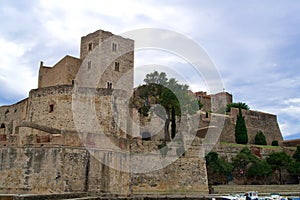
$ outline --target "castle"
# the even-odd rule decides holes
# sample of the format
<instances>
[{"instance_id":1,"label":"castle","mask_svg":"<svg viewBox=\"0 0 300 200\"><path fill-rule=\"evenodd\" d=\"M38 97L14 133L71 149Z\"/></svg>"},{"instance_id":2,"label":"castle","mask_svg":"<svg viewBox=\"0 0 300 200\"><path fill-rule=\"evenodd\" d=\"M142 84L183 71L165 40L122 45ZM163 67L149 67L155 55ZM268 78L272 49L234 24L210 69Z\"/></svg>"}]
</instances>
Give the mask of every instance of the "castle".
<instances>
[{"instance_id":1,"label":"castle","mask_svg":"<svg viewBox=\"0 0 300 200\"><path fill-rule=\"evenodd\" d=\"M44 66L44 62L40 63L38 83L38 88L30 90L29 97L13 105L0 107L0 193L53 193L76 192L91 192L122 195L137 194L208 194L208 185L204 155L206 150L203 145L209 138L210 133L220 128L220 136L216 137L217 142L221 141L234 142L234 127L237 113L237 109L232 109L229 115L217 114L218 111L232 101L232 96L225 92L214 95L208 95L204 92L195 94L204 104L202 111L198 112L197 123L200 127L196 130L190 130L188 124L182 124L180 128L186 131L180 135L180 139L167 145L167 153L162 153L166 148L160 148L162 141L154 138L147 140L143 139L142 135L147 129L146 125L141 127L136 125L138 116L137 112L128 108L128 100L132 94L133 87L134 41L102 30L99 30L81 38L80 58L72 57L67 55L52 67ZM256 132L263 131L266 136L268 144L273 140L278 140L281 144L282 138L275 115L248 110L243 112L248 128L250 142L253 143ZM214 126L221 119L223 127ZM185 153L181 152L184 147Z\"/></svg>"}]
</instances>

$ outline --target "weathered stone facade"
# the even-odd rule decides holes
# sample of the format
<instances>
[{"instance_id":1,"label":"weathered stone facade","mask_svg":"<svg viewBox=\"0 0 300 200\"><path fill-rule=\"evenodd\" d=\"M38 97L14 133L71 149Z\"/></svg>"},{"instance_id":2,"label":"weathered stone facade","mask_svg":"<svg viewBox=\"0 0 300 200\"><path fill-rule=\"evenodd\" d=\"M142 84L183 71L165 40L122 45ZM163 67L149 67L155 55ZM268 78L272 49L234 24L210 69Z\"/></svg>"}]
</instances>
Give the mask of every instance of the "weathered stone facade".
<instances>
[{"instance_id":1,"label":"weathered stone facade","mask_svg":"<svg viewBox=\"0 0 300 200\"><path fill-rule=\"evenodd\" d=\"M50 193L73 192L92 192L108 194L128 195L132 193L180 193L184 194L197 193L208 193L207 179L204 155L201 145L202 139L197 138L191 148L182 156L177 155L182 146L170 146L169 154L162 158L161 154L154 154L154 159L165 160L177 158L172 163L155 172L143 173L137 173L131 170L131 167L138 168L140 164L136 159L134 152L145 153L145 148L151 151L157 149L157 140L146 144L140 136L141 130L139 126L134 126L129 116L133 116L136 111L128 109L128 93L133 87L134 41L100 30L81 38L80 58L66 56L52 67L47 67L41 62L39 72L38 88L30 91L29 97L13 105L0 107L0 193Z\"/></svg>"},{"instance_id":2,"label":"weathered stone facade","mask_svg":"<svg viewBox=\"0 0 300 200\"><path fill-rule=\"evenodd\" d=\"M0 107L0 193L50 193L73 192L89 192L124 195L135 194L193 194L208 193L208 183L204 156L207 150L206 146L213 146L219 141L234 142L234 129L236 121L237 109L232 109L230 115L225 115L224 110L227 104L232 102L232 95L225 92L211 95L201 92L195 95L204 103L204 108L189 120L197 126L183 123L183 117L177 119L177 129L182 131L171 141L163 145L164 131L164 120L154 114L147 118L141 118L136 110L129 108L129 100L132 95L133 85L134 41L117 36L109 32L100 30L81 38L80 58L66 56L52 67L47 67L41 62L39 72L38 88L30 91L27 98L13 105ZM252 111L243 111L249 136L250 143L254 142L255 134L259 131L263 131L269 144L274 140L278 140L281 145L282 138L275 115ZM148 134L149 138L144 137L143 134ZM146 168L145 172L137 170Z\"/></svg>"},{"instance_id":3,"label":"weathered stone facade","mask_svg":"<svg viewBox=\"0 0 300 200\"><path fill-rule=\"evenodd\" d=\"M220 142L226 142L235 143L235 126L238 113L238 108L231 108L230 112L225 114L225 109L227 104L232 103L232 95L225 92L220 93L212 95L207 95L206 92L198 92L194 94L197 96L197 97L204 105L202 109L200 120L200 130L204 130L209 127L211 120L212 116L223 119L224 121L224 126L222 127L222 131L220 135ZM242 110L242 115L244 116L247 129L248 133L248 143L253 144L255 143L255 136L257 132L262 131L266 138L267 144L271 145L272 141L277 140L281 146L284 141L277 121L277 116L272 114L251 110ZM206 134L205 131L201 131L204 138ZM206 111L213 111L213 109L216 113L212 112L212 113Z\"/></svg>"}]
</instances>

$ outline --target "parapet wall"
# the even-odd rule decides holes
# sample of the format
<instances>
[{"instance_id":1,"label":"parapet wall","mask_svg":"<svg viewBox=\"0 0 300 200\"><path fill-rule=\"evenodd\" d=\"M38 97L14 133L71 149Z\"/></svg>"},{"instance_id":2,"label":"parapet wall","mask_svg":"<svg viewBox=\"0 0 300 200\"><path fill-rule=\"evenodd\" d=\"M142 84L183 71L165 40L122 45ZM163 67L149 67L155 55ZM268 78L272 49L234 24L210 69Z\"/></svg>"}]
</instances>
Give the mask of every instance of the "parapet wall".
<instances>
[{"instance_id":1,"label":"parapet wall","mask_svg":"<svg viewBox=\"0 0 300 200\"><path fill-rule=\"evenodd\" d=\"M138 139L132 141L131 150L134 153L131 159L133 169L138 168L153 169L149 172L133 173L131 178L133 194L165 194L163 195L172 194L184 194L188 195L195 194L208 194L208 186L206 168L204 156L204 151L202 147L202 139L196 137L188 149L183 153L181 144L175 141L174 144L163 148L159 147L162 141L142 141ZM147 161L142 162L134 155L141 156Z\"/></svg>"},{"instance_id":2,"label":"parapet wall","mask_svg":"<svg viewBox=\"0 0 300 200\"><path fill-rule=\"evenodd\" d=\"M246 125L248 132L248 139L250 144L254 144L255 142L255 137L257 133L257 132L262 131L266 138L268 146L269 144L270 146L273 140L277 140L281 146L283 140L282 135L277 121L277 117L278 116L267 113L259 112L260 111L246 110L242 110L242 113L245 118ZM231 109L231 114L230 114L233 118L234 119L234 123L236 123L236 119L238 114L238 109L234 108Z\"/></svg>"},{"instance_id":3,"label":"parapet wall","mask_svg":"<svg viewBox=\"0 0 300 200\"><path fill-rule=\"evenodd\" d=\"M128 109L126 101L126 93L121 90L116 90L100 88L74 88L68 85L63 85L59 86L55 86L31 90L28 102L28 114L26 120L36 124L61 130L67 130L83 132L98 132L125 137L126 133L130 133L130 124L127 123Z\"/></svg>"}]
</instances>

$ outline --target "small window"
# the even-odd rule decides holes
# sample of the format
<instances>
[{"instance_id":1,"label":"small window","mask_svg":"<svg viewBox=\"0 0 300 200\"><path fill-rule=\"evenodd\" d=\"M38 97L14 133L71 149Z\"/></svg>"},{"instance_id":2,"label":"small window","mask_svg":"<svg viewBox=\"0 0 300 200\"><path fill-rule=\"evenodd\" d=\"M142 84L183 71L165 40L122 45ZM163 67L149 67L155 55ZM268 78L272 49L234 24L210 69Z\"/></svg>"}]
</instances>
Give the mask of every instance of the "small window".
<instances>
[{"instance_id":1,"label":"small window","mask_svg":"<svg viewBox=\"0 0 300 200\"><path fill-rule=\"evenodd\" d=\"M116 43L112 43L112 51L115 52L117 51L117 44Z\"/></svg>"},{"instance_id":2,"label":"small window","mask_svg":"<svg viewBox=\"0 0 300 200\"><path fill-rule=\"evenodd\" d=\"M93 47L93 43L89 43L88 46L88 51L91 51Z\"/></svg>"},{"instance_id":3,"label":"small window","mask_svg":"<svg viewBox=\"0 0 300 200\"><path fill-rule=\"evenodd\" d=\"M72 85L75 85L75 80L72 80Z\"/></svg>"},{"instance_id":4,"label":"small window","mask_svg":"<svg viewBox=\"0 0 300 200\"><path fill-rule=\"evenodd\" d=\"M1 129L5 128L5 126L3 122L0 127Z\"/></svg>"},{"instance_id":5,"label":"small window","mask_svg":"<svg viewBox=\"0 0 300 200\"><path fill-rule=\"evenodd\" d=\"M119 71L119 62L115 62L115 71Z\"/></svg>"},{"instance_id":6,"label":"small window","mask_svg":"<svg viewBox=\"0 0 300 200\"><path fill-rule=\"evenodd\" d=\"M107 82L107 89L112 89L112 83L111 82Z\"/></svg>"},{"instance_id":7,"label":"small window","mask_svg":"<svg viewBox=\"0 0 300 200\"><path fill-rule=\"evenodd\" d=\"M52 113L54 110L54 104L50 104L49 107L49 113Z\"/></svg>"},{"instance_id":8,"label":"small window","mask_svg":"<svg viewBox=\"0 0 300 200\"><path fill-rule=\"evenodd\" d=\"M88 70L92 69L91 68L91 64L92 65L91 61L88 61Z\"/></svg>"}]
</instances>

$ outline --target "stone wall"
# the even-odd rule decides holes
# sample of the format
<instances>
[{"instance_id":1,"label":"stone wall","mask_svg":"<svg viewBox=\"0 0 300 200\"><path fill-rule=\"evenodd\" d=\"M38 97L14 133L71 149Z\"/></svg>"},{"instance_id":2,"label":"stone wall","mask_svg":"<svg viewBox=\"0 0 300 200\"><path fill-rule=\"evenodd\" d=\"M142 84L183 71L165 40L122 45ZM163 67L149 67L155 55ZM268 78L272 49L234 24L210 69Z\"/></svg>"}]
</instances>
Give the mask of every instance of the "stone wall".
<instances>
[{"instance_id":1,"label":"stone wall","mask_svg":"<svg viewBox=\"0 0 300 200\"><path fill-rule=\"evenodd\" d=\"M113 152L96 149L72 148L64 146L45 145L42 147L38 146L24 147L8 147L0 149L0 186L0 193L15 194L19 193L24 194L29 193L31 194L36 193L40 194L51 193L78 192L94 192L124 195L128 195L129 189L129 174L121 171L113 169L114 164L128 166L127 160ZM112 162L109 166L106 166L107 162ZM103 161L101 158L108 159Z\"/></svg>"},{"instance_id":2,"label":"stone wall","mask_svg":"<svg viewBox=\"0 0 300 200\"><path fill-rule=\"evenodd\" d=\"M279 143L279 145L282 145L283 140L282 136L277 120L277 116L272 114L266 113L250 110L242 110L242 113L245 118L246 125L248 132L248 140L250 144L254 144L255 142L255 135L256 135L258 131L262 131L266 138L268 146L269 144L270 146L273 140L277 140ZM232 107L230 115L233 117L235 124L238 113L238 109Z\"/></svg>"},{"instance_id":3,"label":"stone wall","mask_svg":"<svg viewBox=\"0 0 300 200\"><path fill-rule=\"evenodd\" d=\"M50 146L52 147L44 147L40 148L30 147L9 147L0 149L1 155L0 170L1 174L0 181L0 193L51 193L56 192L79 191L85 191L87 155L85 149L73 149L67 148Z\"/></svg>"},{"instance_id":4,"label":"stone wall","mask_svg":"<svg viewBox=\"0 0 300 200\"><path fill-rule=\"evenodd\" d=\"M209 111L225 114L225 112L227 104L232 103L232 95L226 92L222 92L215 94L208 95L206 94L208 93L200 91L202 92L196 92L195 94L198 99L199 100L200 100L203 105L203 107L201 110L205 112L209 112Z\"/></svg>"},{"instance_id":5,"label":"stone wall","mask_svg":"<svg viewBox=\"0 0 300 200\"><path fill-rule=\"evenodd\" d=\"M80 57L83 61L82 66L77 77L76 82L82 87L94 87L105 88L109 87L131 91L133 88L133 75L134 53L134 41L130 39L123 38L119 36L113 35L112 33L103 31L100 30L81 38L81 50ZM111 49L113 45L117 45L115 49ZM111 86L107 85L111 83Z\"/></svg>"},{"instance_id":6,"label":"stone wall","mask_svg":"<svg viewBox=\"0 0 300 200\"><path fill-rule=\"evenodd\" d=\"M258 145L243 145L225 144L221 144L223 143L216 145L213 151L217 152L219 155L219 157L223 157L227 159L226 160L231 162L233 157L237 155L242 149L246 147L250 149L257 157L265 159L270 153L277 152L285 151L288 155L292 156L294 152L294 150L288 148L284 148L280 147L274 148L261 147Z\"/></svg>"},{"instance_id":7,"label":"stone wall","mask_svg":"<svg viewBox=\"0 0 300 200\"><path fill-rule=\"evenodd\" d=\"M133 156L131 160L132 165L137 165L132 167L135 168L140 166L138 165L148 165L144 168L154 170L143 173L132 173L131 181L133 194L204 194L208 194L208 186L205 161L204 156L204 152L201 145L202 141L201 139L196 137L189 149L185 153L180 156L179 151L180 146L173 145L167 147L168 150L164 156L163 149L159 149L158 140L156 143L152 141L145 141L132 144L131 148L134 153L144 153L147 162L141 162ZM144 145L142 147L133 145L135 144ZM160 165L154 166L155 164L161 162ZM165 167L163 163L169 163ZM150 145L150 148L146 147ZM161 165L161 168L158 167Z\"/></svg>"},{"instance_id":8,"label":"stone wall","mask_svg":"<svg viewBox=\"0 0 300 200\"><path fill-rule=\"evenodd\" d=\"M24 99L24 100L10 106L1 106L0 109L0 148L2 145L5 146L9 143L15 143L16 141L16 137L19 131L18 126L22 121L26 119L27 111L28 99Z\"/></svg>"},{"instance_id":9,"label":"stone wall","mask_svg":"<svg viewBox=\"0 0 300 200\"><path fill-rule=\"evenodd\" d=\"M56 86L37 89L31 91L28 100L28 110L27 121L40 125L62 130L70 130L82 132L99 132L107 134L117 135L125 137L125 133L130 133L130 126L127 122L128 111L129 113L124 91L107 89L79 88L76 90L71 86L64 85L60 86Z\"/></svg>"},{"instance_id":10,"label":"stone wall","mask_svg":"<svg viewBox=\"0 0 300 200\"><path fill-rule=\"evenodd\" d=\"M43 63L41 63L39 74L38 86L39 88L52 86L59 85L72 85L72 81L74 80L82 62L80 59L70 56L66 56L63 58L56 64L51 68L43 66Z\"/></svg>"},{"instance_id":11,"label":"stone wall","mask_svg":"<svg viewBox=\"0 0 300 200\"><path fill-rule=\"evenodd\" d=\"M283 140L280 129L278 124L276 115L249 110L243 110L242 112L245 119L248 135L248 144L255 144L255 137L258 131L262 131L266 138L268 146L269 144L270 146L273 140L278 140L279 144L282 144ZM220 137L220 141L223 142L235 143L235 128L236 120L238 113L238 109L232 107L230 115L216 115L220 118L224 118L224 126L222 127L222 131ZM211 116L217 114L209 114L207 118L202 112L200 120L200 128L208 127L210 123Z\"/></svg>"}]
</instances>

